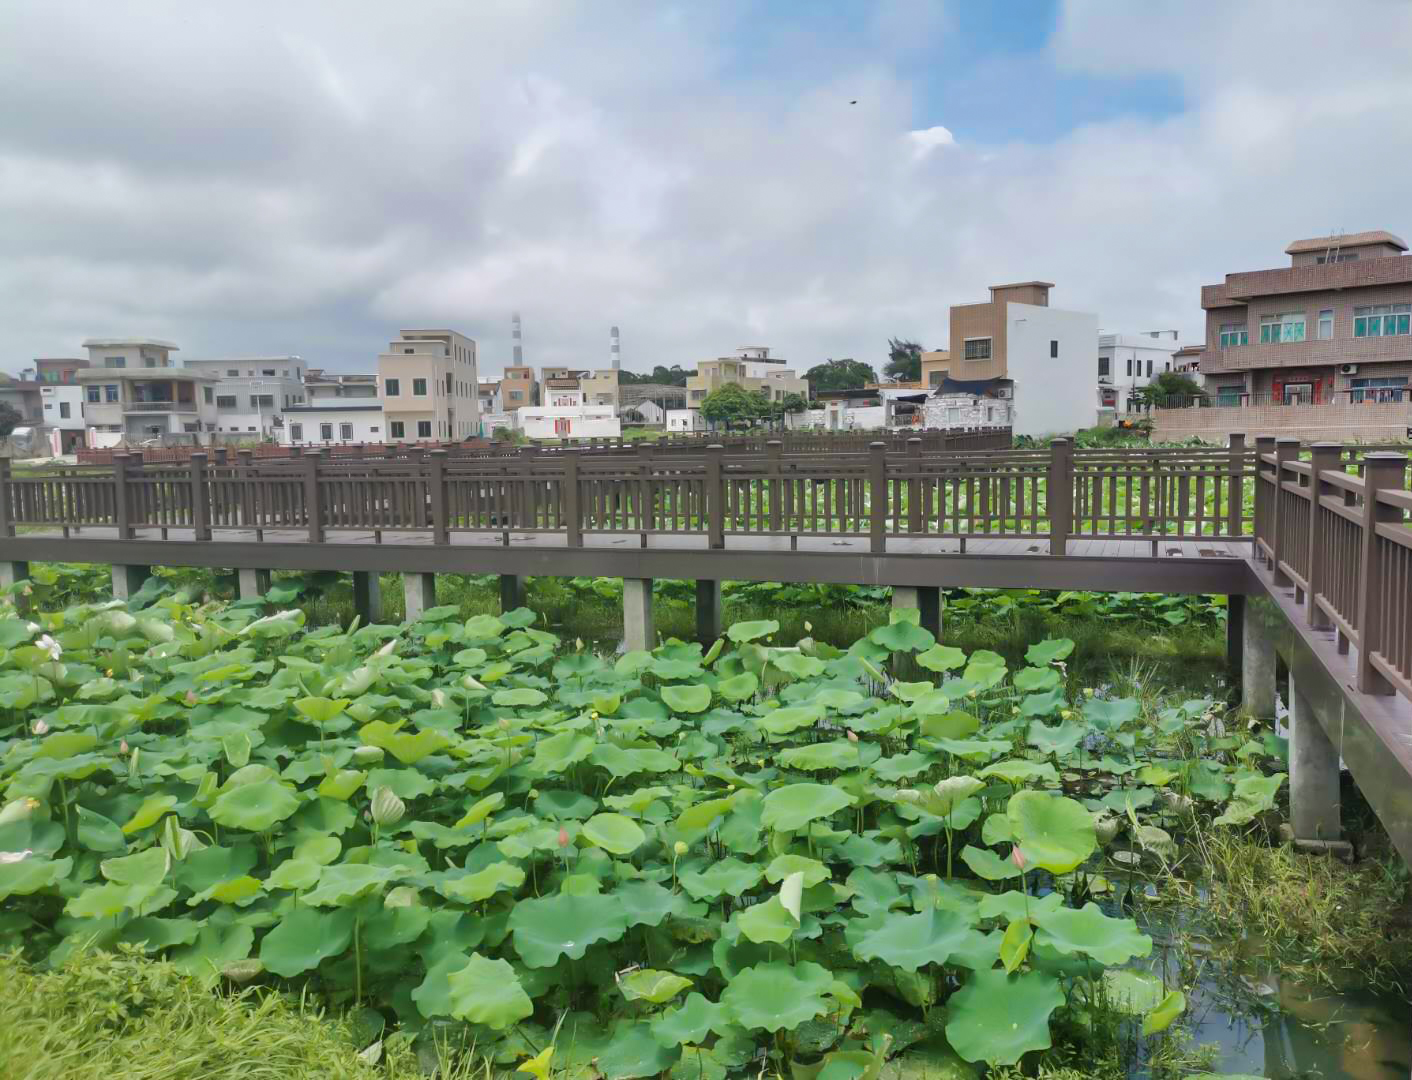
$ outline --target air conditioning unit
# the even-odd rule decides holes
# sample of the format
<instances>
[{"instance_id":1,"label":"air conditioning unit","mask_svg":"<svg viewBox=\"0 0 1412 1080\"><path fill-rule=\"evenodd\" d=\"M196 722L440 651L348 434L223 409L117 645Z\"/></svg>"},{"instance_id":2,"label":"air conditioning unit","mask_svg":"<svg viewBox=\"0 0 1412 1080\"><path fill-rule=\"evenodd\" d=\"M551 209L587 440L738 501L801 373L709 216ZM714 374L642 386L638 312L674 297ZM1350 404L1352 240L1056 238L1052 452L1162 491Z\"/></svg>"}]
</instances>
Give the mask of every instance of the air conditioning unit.
<instances>
[{"instance_id":1,"label":"air conditioning unit","mask_svg":"<svg viewBox=\"0 0 1412 1080\"><path fill-rule=\"evenodd\" d=\"M1359 364L1343 364L1338 368L1341 375L1356 375L1359 369Z\"/></svg>"},{"instance_id":2,"label":"air conditioning unit","mask_svg":"<svg viewBox=\"0 0 1412 1080\"><path fill-rule=\"evenodd\" d=\"M1012 397L1012 388L1006 387L997 388L996 395L997 398L1007 400Z\"/></svg>"}]
</instances>

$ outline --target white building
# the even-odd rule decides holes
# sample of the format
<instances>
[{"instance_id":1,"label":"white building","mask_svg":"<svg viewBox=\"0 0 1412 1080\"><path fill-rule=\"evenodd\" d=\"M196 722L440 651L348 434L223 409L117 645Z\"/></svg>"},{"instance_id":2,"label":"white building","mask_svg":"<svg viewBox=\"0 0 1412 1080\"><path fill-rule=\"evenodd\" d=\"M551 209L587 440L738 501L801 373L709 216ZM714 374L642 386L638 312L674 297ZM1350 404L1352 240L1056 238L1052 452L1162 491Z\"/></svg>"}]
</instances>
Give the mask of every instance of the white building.
<instances>
[{"instance_id":1,"label":"white building","mask_svg":"<svg viewBox=\"0 0 1412 1080\"><path fill-rule=\"evenodd\" d=\"M518 410L519 427L529 438L538 439L607 437L614 438L621 437L621 425L613 405L580 405L563 407L545 406L532 406Z\"/></svg>"},{"instance_id":2,"label":"white building","mask_svg":"<svg viewBox=\"0 0 1412 1080\"><path fill-rule=\"evenodd\" d=\"M687 434L706 431L707 426L698 409L679 408L665 410L665 430L670 433Z\"/></svg>"},{"instance_id":3,"label":"white building","mask_svg":"<svg viewBox=\"0 0 1412 1080\"><path fill-rule=\"evenodd\" d=\"M1067 434L1096 423L1092 384L1088 379L1094 342L1097 337L1097 315L1013 302L1007 304L1007 341L1009 376L1013 383L1013 426L1015 433L1036 436Z\"/></svg>"},{"instance_id":4,"label":"white building","mask_svg":"<svg viewBox=\"0 0 1412 1080\"><path fill-rule=\"evenodd\" d=\"M215 385L216 433L223 442L241 439L282 441L285 410L305 403L304 363L299 356L266 357L188 360L183 367L219 378Z\"/></svg>"},{"instance_id":5,"label":"white building","mask_svg":"<svg viewBox=\"0 0 1412 1080\"><path fill-rule=\"evenodd\" d=\"M85 389L80 385L74 384L44 383L40 389L43 417L51 451L56 455L72 452L77 446L86 445L84 409Z\"/></svg>"},{"instance_id":6,"label":"white building","mask_svg":"<svg viewBox=\"0 0 1412 1080\"><path fill-rule=\"evenodd\" d=\"M1103 333L1098 336L1098 406L1101 411L1138 412L1137 392L1148 385L1156 375L1175 370L1174 356L1183 347L1176 329L1135 334Z\"/></svg>"},{"instance_id":7,"label":"white building","mask_svg":"<svg viewBox=\"0 0 1412 1080\"><path fill-rule=\"evenodd\" d=\"M215 376L185 368L170 355L179 349L174 343L153 339L88 339L83 346L89 353L89 366L74 373L84 392L84 411L88 445L96 447L113 446L123 442L208 444L214 440L216 427Z\"/></svg>"},{"instance_id":8,"label":"white building","mask_svg":"<svg viewBox=\"0 0 1412 1080\"><path fill-rule=\"evenodd\" d=\"M284 410L284 423L280 441L288 445L307 446L341 443L383 442L388 440L382 406L379 400L377 376L370 374L333 375L318 369L308 369L305 374L305 403Z\"/></svg>"}]
</instances>

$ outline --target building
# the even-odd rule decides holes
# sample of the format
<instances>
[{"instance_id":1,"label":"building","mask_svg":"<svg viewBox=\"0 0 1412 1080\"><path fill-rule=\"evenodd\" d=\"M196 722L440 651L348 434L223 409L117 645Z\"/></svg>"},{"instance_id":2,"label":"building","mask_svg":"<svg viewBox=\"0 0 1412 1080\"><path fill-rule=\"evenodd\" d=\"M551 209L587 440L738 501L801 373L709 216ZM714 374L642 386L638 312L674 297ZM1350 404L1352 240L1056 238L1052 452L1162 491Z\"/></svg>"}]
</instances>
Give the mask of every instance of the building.
<instances>
[{"instance_id":1,"label":"building","mask_svg":"<svg viewBox=\"0 0 1412 1080\"><path fill-rule=\"evenodd\" d=\"M378 359L380 395L389 441L458 440L479 435L479 383L476 364L476 342L450 329L403 330Z\"/></svg>"},{"instance_id":2,"label":"building","mask_svg":"<svg viewBox=\"0 0 1412 1080\"><path fill-rule=\"evenodd\" d=\"M542 369L541 374L543 403L545 407L560 408L571 408L584 404L581 381L589 373L579 369L558 367Z\"/></svg>"},{"instance_id":3,"label":"building","mask_svg":"<svg viewBox=\"0 0 1412 1080\"><path fill-rule=\"evenodd\" d=\"M687 392L685 387L666 384L648 383L631 383L619 385L619 414L625 423L638 424L655 427L665 427L667 412L674 409L684 409L687 403Z\"/></svg>"},{"instance_id":4,"label":"building","mask_svg":"<svg viewBox=\"0 0 1412 1080\"><path fill-rule=\"evenodd\" d=\"M665 429L668 433L683 434L692 434L706 431L706 422L701 418L699 410L690 408L666 409L665 418Z\"/></svg>"},{"instance_id":5,"label":"building","mask_svg":"<svg viewBox=\"0 0 1412 1080\"><path fill-rule=\"evenodd\" d=\"M216 430L215 376L182 367L171 355L179 349L172 343L154 339L89 339L83 343L89 354L89 367L76 370L75 377L84 390L83 409L89 446L100 447L139 442L209 443Z\"/></svg>"},{"instance_id":6,"label":"building","mask_svg":"<svg viewBox=\"0 0 1412 1080\"><path fill-rule=\"evenodd\" d=\"M594 405L611 405L617 411L620 401L619 370L611 369L597 369L584 373L580 378L580 386L585 404Z\"/></svg>"},{"instance_id":7,"label":"building","mask_svg":"<svg viewBox=\"0 0 1412 1080\"><path fill-rule=\"evenodd\" d=\"M531 439L582 438L604 437L615 438L621 437L621 425L613 405L580 404L573 406L533 406L519 410L516 417L520 430Z\"/></svg>"},{"instance_id":8,"label":"building","mask_svg":"<svg viewBox=\"0 0 1412 1080\"><path fill-rule=\"evenodd\" d=\"M379 443L387 438L377 375L369 374L334 375L319 369L306 369L304 382L305 402L285 409L281 443L297 446L313 446L334 443Z\"/></svg>"},{"instance_id":9,"label":"building","mask_svg":"<svg viewBox=\"0 0 1412 1080\"><path fill-rule=\"evenodd\" d=\"M256 440L283 441L284 416L287 409L305 404L304 363L299 356L187 360L183 367L215 377L216 432L220 441Z\"/></svg>"},{"instance_id":10,"label":"building","mask_svg":"<svg viewBox=\"0 0 1412 1080\"><path fill-rule=\"evenodd\" d=\"M809 384L794 371L785 367L783 358L771 356L769 346L741 346L730 356L698 362L696 374L688 377L686 387L689 408L698 408L710 393L729 383L735 383L750 391L762 393L772 402L780 402L789 394L797 394L807 399L809 395Z\"/></svg>"},{"instance_id":11,"label":"building","mask_svg":"<svg viewBox=\"0 0 1412 1080\"><path fill-rule=\"evenodd\" d=\"M85 388L75 383L39 381L42 406L42 425L46 428L51 451L56 455L72 453L79 447L87 444L84 410Z\"/></svg>"},{"instance_id":12,"label":"building","mask_svg":"<svg viewBox=\"0 0 1412 1080\"><path fill-rule=\"evenodd\" d=\"M506 412L514 412L523 407L540 404L540 387L533 368L521 365L506 367L501 379L500 398L501 408Z\"/></svg>"},{"instance_id":13,"label":"building","mask_svg":"<svg viewBox=\"0 0 1412 1080\"><path fill-rule=\"evenodd\" d=\"M1227 274L1223 282L1202 287L1201 304L1206 313L1205 344L1198 363L1210 407L1155 410L1154 422L1161 437L1223 439L1231 430L1326 440L1384 440L1412 436L1412 401L1408 388L1412 372L1412 263L1405 241L1390 232L1374 231L1297 240L1287 247L1288 266Z\"/></svg>"},{"instance_id":14,"label":"building","mask_svg":"<svg viewBox=\"0 0 1412 1080\"><path fill-rule=\"evenodd\" d=\"M962 386L972 395L1010 402L1015 433L1036 436L1069 433L1095 423L1093 372L1094 343L1097 339L1097 315L1049 307L1049 292L1055 285L1039 280L991 286L989 301L950 307L950 352L946 378Z\"/></svg>"},{"instance_id":15,"label":"building","mask_svg":"<svg viewBox=\"0 0 1412 1080\"><path fill-rule=\"evenodd\" d=\"M1103 410L1130 413L1141 411L1142 407L1138 392L1149 384L1156 375L1174 370L1174 356L1181 348L1179 331L1161 330L1136 334L1100 333L1098 339L1097 379L1098 387L1098 409Z\"/></svg>"},{"instance_id":16,"label":"building","mask_svg":"<svg viewBox=\"0 0 1412 1080\"><path fill-rule=\"evenodd\" d=\"M1173 371L1192 379L1200 386L1203 382L1203 377L1200 370L1200 359L1205 347L1201 345L1184 345L1173 354Z\"/></svg>"},{"instance_id":17,"label":"building","mask_svg":"<svg viewBox=\"0 0 1412 1080\"><path fill-rule=\"evenodd\" d=\"M36 380L45 383L57 383L73 385L77 383L77 371L89 367L89 361L85 358L41 358L34 361Z\"/></svg>"},{"instance_id":18,"label":"building","mask_svg":"<svg viewBox=\"0 0 1412 1080\"><path fill-rule=\"evenodd\" d=\"M502 412L501 401L501 380L492 378L481 377L478 381L478 407L483 419L485 414L498 414Z\"/></svg>"},{"instance_id":19,"label":"building","mask_svg":"<svg viewBox=\"0 0 1412 1080\"><path fill-rule=\"evenodd\" d=\"M21 422L15 426L38 427L44 423L44 415L42 394L43 384L32 378L33 371L22 372L22 377L16 378L6 375L0 375L0 402L15 410L21 417Z\"/></svg>"}]
</instances>

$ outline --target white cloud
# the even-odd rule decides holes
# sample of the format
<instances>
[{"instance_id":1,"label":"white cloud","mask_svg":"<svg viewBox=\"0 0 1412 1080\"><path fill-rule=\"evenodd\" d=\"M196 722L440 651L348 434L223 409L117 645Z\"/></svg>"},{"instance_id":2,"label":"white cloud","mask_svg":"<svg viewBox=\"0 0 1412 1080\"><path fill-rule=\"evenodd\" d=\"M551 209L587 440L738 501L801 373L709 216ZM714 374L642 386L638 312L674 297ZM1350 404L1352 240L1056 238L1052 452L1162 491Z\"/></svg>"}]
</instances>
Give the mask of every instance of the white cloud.
<instances>
[{"instance_id":1,"label":"white cloud","mask_svg":"<svg viewBox=\"0 0 1412 1080\"><path fill-rule=\"evenodd\" d=\"M744 3L678 6L427 0L416 5L254 1L233 8L151 0L101 7L62 0L17 0L0 8L0 101L0 368L75 351L83 337L145 332L179 340L188 356L291 351L344 370L367 365L399 324L451 323L481 340L484 367L495 371L509 356L508 313L523 311L528 357L544 364L598 359L608 324L622 325L626 364L690 363L756 337L803 364L849 355L880 363L889 335L946 344L948 304L983 299L988 283L1033 278L1056 281L1055 304L1098 312L1106 328L1201 327L1198 287L1229 271L1277 265L1287 241L1333 227L1410 229L1403 180L1412 166L1412 68L1369 58L1365 38L1342 28L1377 23L1384 41L1412 34L1412 7L1373 0L1344 6L1334 24L1282 2L1227 6L1110 0L1066 4L1050 52L1055 64L1088 75L1156 75L1177 81L1187 108L1160 121L1129 114L1040 144L986 138L983 128L922 95L948 29L946 9L902 0L878 8L860 40L826 40L796 20L771 37Z\"/></svg>"}]
</instances>

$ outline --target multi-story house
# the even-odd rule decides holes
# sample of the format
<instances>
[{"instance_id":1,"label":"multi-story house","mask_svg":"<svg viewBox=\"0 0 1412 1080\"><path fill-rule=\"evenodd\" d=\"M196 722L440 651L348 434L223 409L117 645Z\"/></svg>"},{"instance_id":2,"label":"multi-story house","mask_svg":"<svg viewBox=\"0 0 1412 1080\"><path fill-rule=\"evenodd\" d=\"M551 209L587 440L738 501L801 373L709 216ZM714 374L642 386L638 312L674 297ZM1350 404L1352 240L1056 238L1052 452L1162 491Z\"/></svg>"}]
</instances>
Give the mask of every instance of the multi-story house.
<instances>
[{"instance_id":1,"label":"multi-story house","mask_svg":"<svg viewBox=\"0 0 1412 1080\"><path fill-rule=\"evenodd\" d=\"M215 400L217 414L216 431L222 442L243 439L282 441L285 410L305 403L304 363L299 356L191 360L185 361L185 368L216 377Z\"/></svg>"},{"instance_id":2,"label":"multi-story house","mask_svg":"<svg viewBox=\"0 0 1412 1080\"><path fill-rule=\"evenodd\" d=\"M1099 410L1129 413L1141 411L1139 391L1149 385L1156 376L1174 370L1174 357L1181 347L1179 330L1158 330L1134 334L1100 333L1098 339L1097 384Z\"/></svg>"},{"instance_id":3,"label":"multi-story house","mask_svg":"<svg viewBox=\"0 0 1412 1080\"><path fill-rule=\"evenodd\" d=\"M450 329L425 330L403 330L379 358L380 397L390 440L458 440L479 435L478 379L475 341Z\"/></svg>"},{"instance_id":4,"label":"multi-story house","mask_svg":"<svg viewBox=\"0 0 1412 1080\"><path fill-rule=\"evenodd\" d=\"M583 393L583 401L584 405L611 406L616 414L620 403L619 370L611 369L597 369L584 373L580 380L580 388Z\"/></svg>"},{"instance_id":5,"label":"multi-story house","mask_svg":"<svg viewBox=\"0 0 1412 1080\"><path fill-rule=\"evenodd\" d=\"M538 405L540 401L540 387L532 367L520 365L507 367L502 376L500 390L500 409L507 413L513 413L526 406Z\"/></svg>"},{"instance_id":6,"label":"multi-story house","mask_svg":"<svg viewBox=\"0 0 1412 1080\"><path fill-rule=\"evenodd\" d=\"M1291 263L1285 267L1227 274L1223 282L1202 287L1201 304L1206 313L1206 338L1199 364L1207 395L1202 408L1166 408L1153 414L1157 431L1162 437L1208 436L1219 440L1232 431L1334 440L1412 438L1412 397L1407 390L1412 373L1412 260L1402 239L1384 230L1297 240L1285 249Z\"/></svg>"},{"instance_id":7,"label":"multi-story house","mask_svg":"<svg viewBox=\"0 0 1412 1080\"><path fill-rule=\"evenodd\" d=\"M179 349L173 343L152 339L90 339L83 344L89 353L89 368L76 370L75 377L84 389L84 413L89 445L100 447L126 442L172 441L209 443L216 427L215 376L181 367L171 355Z\"/></svg>"},{"instance_id":8,"label":"multi-story house","mask_svg":"<svg viewBox=\"0 0 1412 1080\"><path fill-rule=\"evenodd\" d=\"M1009 402L1009 420L1017 433L1038 436L1071 432L1095 423L1093 353L1097 332L1097 315L1049 307L1050 282L1029 281L990 287L990 301L950 307L950 355L938 392Z\"/></svg>"},{"instance_id":9,"label":"multi-story house","mask_svg":"<svg viewBox=\"0 0 1412 1080\"><path fill-rule=\"evenodd\" d=\"M376 443L386 440L382 403L379 398L379 379L375 374L330 374L321 369L311 368L306 370L304 378L305 403L286 408L281 441L293 446L319 446L334 443Z\"/></svg>"},{"instance_id":10,"label":"multi-story house","mask_svg":"<svg viewBox=\"0 0 1412 1080\"><path fill-rule=\"evenodd\" d=\"M688 408L697 409L711 392L729 383L735 383L750 391L761 393L772 402L782 402L788 394L796 394L807 399L809 395L809 384L792 369L786 368L784 358L770 355L770 347L752 345L738 347L732 355L698 362L696 374L688 377L686 385Z\"/></svg>"}]
</instances>

